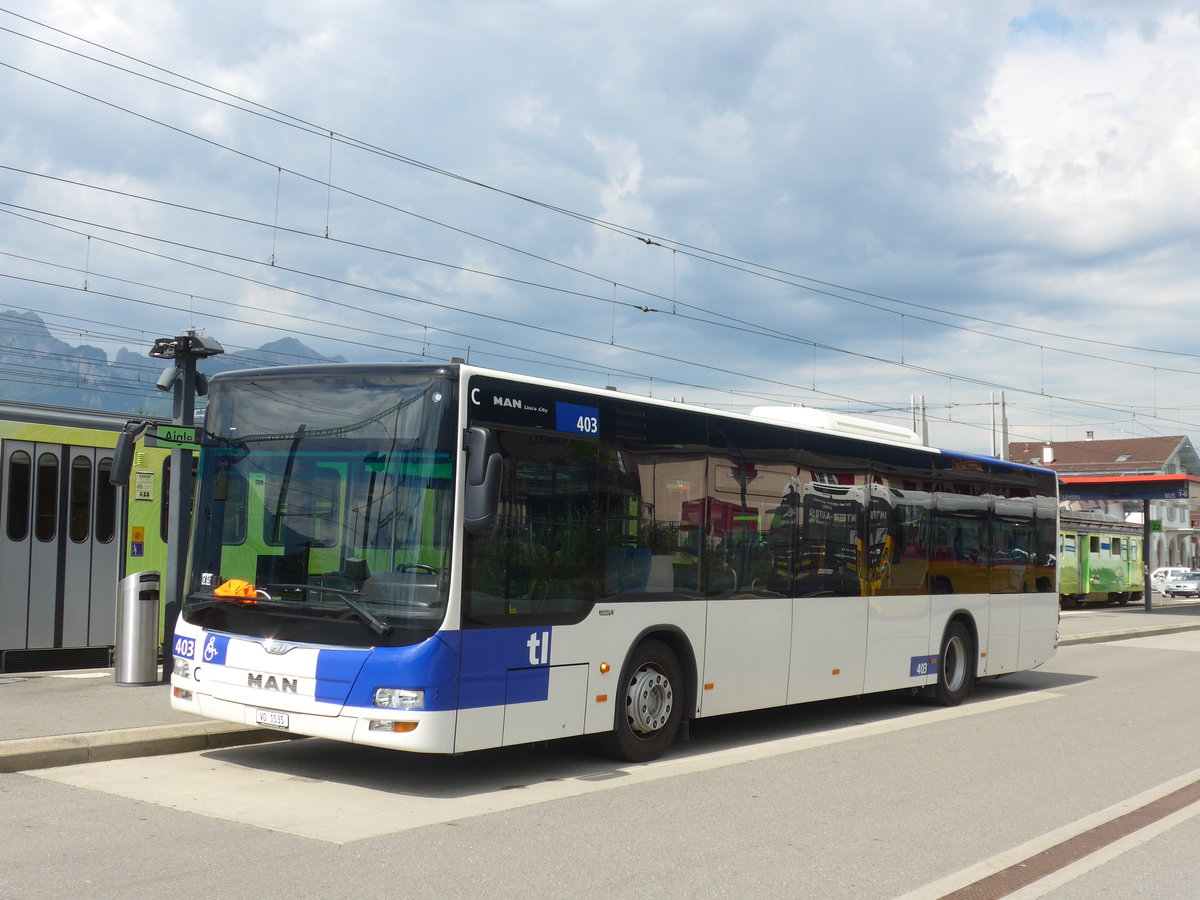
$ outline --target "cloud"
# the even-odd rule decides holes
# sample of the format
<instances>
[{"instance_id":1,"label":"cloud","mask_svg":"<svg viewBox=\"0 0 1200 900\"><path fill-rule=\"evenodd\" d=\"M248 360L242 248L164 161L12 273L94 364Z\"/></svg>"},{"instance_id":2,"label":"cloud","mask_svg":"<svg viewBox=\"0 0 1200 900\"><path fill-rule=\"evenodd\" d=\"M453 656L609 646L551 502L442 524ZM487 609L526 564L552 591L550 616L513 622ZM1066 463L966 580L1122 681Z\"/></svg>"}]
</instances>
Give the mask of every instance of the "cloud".
<instances>
[{"instance_id":1,"label":"cloud","mask_svg":"<svg viewBox=\"0 0 1200 900\"><path fill-rule=\"evenodd\" d=\"M1107 415L1115 428L1181 429L1147 408L1159 355L1081 342L1086 337L1161 349L1172 322L1194 305L1200 20L1186 4L1006 0L985 4L723 2L626 4L553 2L399 4L388 2L94 2L13 0L17 11L103 45L85 46L8 16L5 25L138 71L146 79L10 35L0 36L4 56L30 73L0 72L13 112L0 129L7 165L170 202L170 206L0 170L2 199L84 222L75 228L93 235L91 267L157 287L125 287L142 305L0 278L0 301L170 332L209 313L220 339L257 343L299 327L281 314L296 311L330 322L328 337L359 341L355 328L378 329L369 345L316 347L355 358L425 349L436 331L447 355L488 354L498 363L541 374L588 378L562 364L628 372L625 387L681 381L689 398L736 405L728 389L793 396L798 402L894 410L911 396L937 397L945 431L934 440L978 446L980 429L960 419L1003 385L1028 390L1026 422L1061 432L1065 409L1103 382ZM87 238L13 217L0 214L0 249L46 261L1 260L5 272L46 273L86 256ZM137 232L119 238L160 256L113 247L103 224ZM210 296L248 311L235 323L214 317L228 312ZM1192 376L1176 374L1167 390L1193 391ZM152 70L103 47L158 64ZM1083 364L1068 349L1102 357Z\"/></svg>"}]
</instances>

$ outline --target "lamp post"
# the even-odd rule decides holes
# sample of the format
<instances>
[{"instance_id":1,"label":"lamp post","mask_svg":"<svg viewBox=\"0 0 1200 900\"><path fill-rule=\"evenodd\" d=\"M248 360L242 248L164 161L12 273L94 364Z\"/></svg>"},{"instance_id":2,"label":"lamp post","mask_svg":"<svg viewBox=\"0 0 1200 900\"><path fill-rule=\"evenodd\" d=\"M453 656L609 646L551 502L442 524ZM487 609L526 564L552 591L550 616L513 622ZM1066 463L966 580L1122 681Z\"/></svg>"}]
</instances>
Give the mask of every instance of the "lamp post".
<instances>
[{"instance_id":1,"label":"lamp post","mask_svg":"<svg viewBox=\"0 0 1200 900\"><path fill-rule=\"evenodd\" d=\"M169 683L172 668L171 657L175 624L182 602L193 491L193 450L176 448L171 450L170 481L167 494L168 520L167 561L163 578L164 616L164 634L162 683ZM172 424L187 427L195 425L195 396L207 394L207 379L196 371L197 360L224 353L218 341L197 334L195 327L189 327L185 334L170 338L157 338L149 353L151 357L173 361L173 366L165 370L156 383L159 390L173 392Z\"/></svg>"}]
</instances>

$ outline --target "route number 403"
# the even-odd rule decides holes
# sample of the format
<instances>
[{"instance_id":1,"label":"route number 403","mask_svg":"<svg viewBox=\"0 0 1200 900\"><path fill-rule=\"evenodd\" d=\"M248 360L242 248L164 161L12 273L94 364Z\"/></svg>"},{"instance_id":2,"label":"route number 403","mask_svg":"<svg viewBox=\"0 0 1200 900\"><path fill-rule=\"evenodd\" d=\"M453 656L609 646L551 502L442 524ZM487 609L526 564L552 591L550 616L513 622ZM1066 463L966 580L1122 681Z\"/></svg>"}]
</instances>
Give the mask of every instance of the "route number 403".
<instances>
[{"instance_id":1,"label":"route number 403","mask_svg":"<svg viewBox=\"0 0 1200 900\"><path fill-rule=\"evenodd\" d=\"M576 428L578 432L586 434L598 434L598 418L594 416L580 416L576 424Z\"/></svg>"},{"instance_id":2,"label":"route number 403","mask_svg":"<svg viewBox=\"0 0 1200 900\"><path fill-rule=\"evenodd\" d=\"M920 677L938 675L938 656L922 656L910 658L910 677Z\"/></svg>"}]
</instances>

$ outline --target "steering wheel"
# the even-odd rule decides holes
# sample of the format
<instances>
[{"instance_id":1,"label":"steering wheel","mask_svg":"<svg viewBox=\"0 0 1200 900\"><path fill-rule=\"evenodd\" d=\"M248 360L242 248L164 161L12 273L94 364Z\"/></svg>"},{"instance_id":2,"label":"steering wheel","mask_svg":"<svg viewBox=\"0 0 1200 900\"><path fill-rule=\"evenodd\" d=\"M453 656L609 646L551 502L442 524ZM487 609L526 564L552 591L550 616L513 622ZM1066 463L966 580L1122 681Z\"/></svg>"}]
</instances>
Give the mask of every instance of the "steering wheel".
<instances>
[{"instance_id":1,"label":"steering wheel","mask_svg":"<svg viewBox=\"0 0 1200 900\"><path fill-rule=\"evenodd\" d=\"M436 567L423 564L413 564L403 564L397 567L396 573L414 573L437 574L438 570Z\"/></svg>"}]
</instances>

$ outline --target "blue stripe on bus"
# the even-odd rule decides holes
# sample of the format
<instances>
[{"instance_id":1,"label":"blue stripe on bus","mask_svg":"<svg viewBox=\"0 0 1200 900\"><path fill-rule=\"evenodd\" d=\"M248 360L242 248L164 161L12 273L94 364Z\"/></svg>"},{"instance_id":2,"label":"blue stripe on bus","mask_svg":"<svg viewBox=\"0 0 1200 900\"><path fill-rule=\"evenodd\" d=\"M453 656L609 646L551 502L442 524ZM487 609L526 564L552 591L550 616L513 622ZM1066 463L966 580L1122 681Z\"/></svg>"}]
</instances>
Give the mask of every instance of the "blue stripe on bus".
<instances>
[{"instance_id":1,"label":"blue stripe on bus","mask_svg":"<svg viewBox=\"0 0 1200 900\"><path fill-rule=\"evenodd\" d=\"M370 651L340 650L321 650L318 655L316 670L315 700L319 702L340 704L344 703L351 688L357 678Z\"/></svg>"},{"instance_id":2,"label":"blue stripe on bus","mask_svg":"<svg viewBox=\"0 0 1200 900\"><path fill-rule=\"evenodd\" d=\"M375 689L382 687L425 690L425 710L438 711L452 710L456 707L457 693L455 686L459 667L460 641L458 632L442 632L415 645L403 647L385 647L365 652L365 660L345 701L348 706L371 708L373 704ZM322 657L328 652L338 653L343 651L322 651Z\"/></svg>"},{"instance_id":3,"label":"blue stripe on bus","mask_svg":"<svg viewBox=\"0 0 1200 900\"><path fill-rule=\"evenodd\" d=\"M425 641L409 647L383 647L368 651L326 650L319 652L316 675L316 700L363 708L372 708L375 689L382 687L418 689L426 691L424 710L468 709L547 700L549 694L551 627L443 631Z\"/></svg>"},{"instance_id":4,"label":"blue stripe on bus","mask_svg":"<svg viewBox=\"0 0 1200 900\"><path fill-rule=\"evenodd\" d=\"M481 629L462 632L462 659L459 707L463 709L505 705L511 703L544 701L548 698L551 628L513 628L509 629Z\"/></svg>"}]
</instances>

